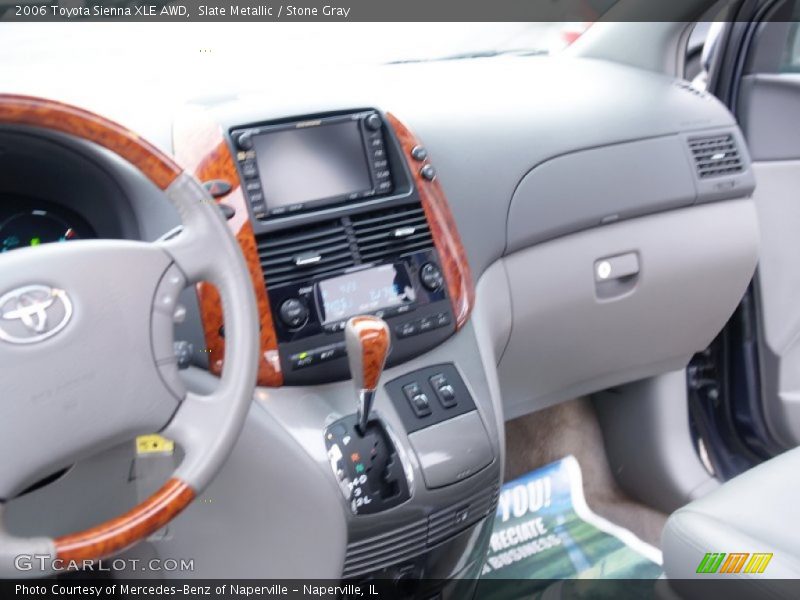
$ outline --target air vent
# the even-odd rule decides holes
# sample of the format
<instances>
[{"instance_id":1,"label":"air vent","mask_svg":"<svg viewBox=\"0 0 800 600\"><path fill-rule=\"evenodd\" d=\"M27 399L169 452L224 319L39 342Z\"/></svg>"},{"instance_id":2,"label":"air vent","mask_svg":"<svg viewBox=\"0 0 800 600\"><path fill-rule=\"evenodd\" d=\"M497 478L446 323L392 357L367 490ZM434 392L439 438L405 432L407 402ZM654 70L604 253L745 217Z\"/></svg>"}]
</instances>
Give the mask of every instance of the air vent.
<instances>
[{"instance_id":1,"label":"air vent","mask_svg":"<svg viewBox=\"0 0 800 600\"><path fill-rule=\"evenodd\" d=\"M351 217L352 225L361 261L367 263L388 261L405 255L432 247L432 236L425 215L424 210L419 203L405 206L359 214Z\"/></svg>"},{"instance_id":2,"label":"air vent","mask_svg":"<svg viewBox=\"0 0 800 600\"><path fill-rule=\"evenodd\" d=\"M732 134L720 135L689 139L689 145L693 155L698 174L701 179L738 173L742 172L744 168L738 148Z\"/></svg>"},{"instance_id":3,"label":"air vent","mask_svg":"<svg viewBox=\"0 0 800 600\"><path fill-rule=\"evenodd\" d=\"M428 545L432 546L452 536L482 519L496 510L499 491L497 485L482 490L464 502L442 511L433 514L429 517L428 540Z\"/></svg>"},{"instance_id":4,"label":"air vent","mask_svg":"<svg viewBox=\"0 0 800 600\"><path fill-rule=\"evenodd\" d=\"M343 574L343 578L350 578L377 570L412 558L426 552L427 519L422 519L411 524L368 539L363 541L348 544Z\"/></svg>"},{"instance_id":5,"label":"air vent","mask_svg":"<svg viewBox=\"0 0 800 600\"><path fill-rule=\"evenodd\" d=\"M696 88L690 82L686 81L677 81L673 84L677 87L698 97L706 99L708 98L708 94L704 90Z\"/></svg>"},{"instance_id":6,"label":"air vent","mask_svg":"<svg viewBox=\"0 0 800 600\"><path fill-rule=\"evenodd\" d=\"M497 485L484 489L463 501L433 514L429 517L365 540L348 544L343 574L345 579L363 575L410 559L418 556L437 544L446 540L490 515L496 510L499 490Z\"/></svg>"},{"instance_id":7,"label":"air vent","mask_svg":"<svg viewBox=\"0 0 800 600\"><path fill-rule=\"evenodd\" d=\"M276 233L259 236L257 240L258 252L266 283L270 286L287 283L307 280L311 277L339 272L355 264L355 259L347 232L341 220L337 219L306 227L281 231Z\"/></svg>"}]
</instances>

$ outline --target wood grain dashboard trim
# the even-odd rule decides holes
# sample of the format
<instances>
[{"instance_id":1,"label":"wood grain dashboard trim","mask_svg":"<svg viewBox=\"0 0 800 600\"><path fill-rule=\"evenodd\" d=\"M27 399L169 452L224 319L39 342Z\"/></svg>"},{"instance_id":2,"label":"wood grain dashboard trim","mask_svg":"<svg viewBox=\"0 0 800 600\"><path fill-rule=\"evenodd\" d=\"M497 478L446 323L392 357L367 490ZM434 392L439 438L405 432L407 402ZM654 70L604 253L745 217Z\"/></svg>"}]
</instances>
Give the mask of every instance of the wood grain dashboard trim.
<instances>
[{"instance_id":1,"label":"wood grain dashboard trim","mask_svg":"<svg viewBox=\"0 0 800 600\"><path fill-rule=\"evenodd\" d=\"M252 280L260 321L260 350L257 381L259 386L278 387L284 383L278 352L278 341L257 248L257 245L236 164L228 143L219 125L211 120L202 108L189 109L177 119L173 129L173 141L176 157L186 169L202 182L217 179L226 180L231 186L230 192L216 201L226 204L235 210L235 215L228 221L228 225L239 243ZM222 371L224 361L225 339L221 332L224 324L220 298L215 286L202 282L197 288L210 371L218 376Z\"/></svg>"},{"instance_id":2,"label":"wood grain dashboard trim","mask_svg":"<svg viewBox=\"0 0 800 600\"><path fill-rule=\"evenodd\" d=\"M261 333L261 354L259 360L258 385L276 388L284 384L278 351L278 340L254 235L234 156L221 128L210 118L205 110L198 108L188 110L176 120L173 132L176 159L201 181L221 179L231 184L231 191L218 200L231 206L236 212L228 224L240 245L252 279L260 317ZM445 194L437 180L430 181L421 176L420 171L429 161L417 161L411 157L411 150L421 142L391 113L387 118L401 145L404 156L408 163L439 254L455 318L456 328L460 329L468 320L475 298L474 284L464 248ZM211 372L220 375L224 362L225 339L220 333L223 323L222 311L219 295L213 286L203 283L198 286L198 296Z\"/></svg>"},{"instance_id":3,"label":"wood grain dashboard trim","mask_svg":"<svg viewBox=\"0 0 800 600\"><path fill-rule=\"evenodd\" d=\"M386 115L399 141L405 158L411 172L429 224L436 248L439 254L458 330L467 322L475 301L475 288L466 253L447 199L438 179L428 180L421 175L422 168L431 163L428 159L417 160L412 157L412 149L423 145L408 128L392 114Z\"/></svg>"},{"instance_id":4,"label":"wood grain dashboard trim","mask_svg":"<svg viewBox=\"0 0 800 600\"><path fill-rule=\"evenodd\" d=\"M169 157L154 146L123 126L110 120L85 110L76 107L51 100L28 96L0 94L0 123L40 127L73 135L93 142L114 152L132 164L161 189L165 189L182 173L182 169Z\"/></svg>"},{"instance_id":5,"label":"wood grain dashboard trim","mask_svg":"<svg viewBox=\"0 0 800 600\"><path fill-rule=\"evenodd\" d=\"M195 492L189 485L177 478L172 478L149 498L126 513L102 524L77 533L54 538L54 542L57 558L67 562L72 561L95 560L114 555L128 548L140 540L152 534L165 525L190 504L195 497Z\"/></svg>"}]
</instances>

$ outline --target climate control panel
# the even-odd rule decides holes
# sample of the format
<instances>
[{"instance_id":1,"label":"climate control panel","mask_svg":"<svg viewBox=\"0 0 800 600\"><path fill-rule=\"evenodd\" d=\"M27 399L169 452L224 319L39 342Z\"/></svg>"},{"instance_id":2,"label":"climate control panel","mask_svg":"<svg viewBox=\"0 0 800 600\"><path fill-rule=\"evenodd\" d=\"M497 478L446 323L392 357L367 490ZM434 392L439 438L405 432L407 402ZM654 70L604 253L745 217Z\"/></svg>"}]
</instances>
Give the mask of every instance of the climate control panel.
<instances>
[{"instance_id":1,"label":"climate control panel","mask_svg":"<svg viewBox=\"0 0 800 600\"><path fill-rule=\"evenodd\" d=\"M436 250L429 249L396 258L392 263L362 265L335 275L270 287L269 296L279 342L281 364L286 384L318 383L343 379L349 376L344 345L344 327L349 317L357 315L375 315L387 321L392 335L392 347L387 364L396 364L430 349L451 335L456 328Z\"/></svg>"}]
</instances>

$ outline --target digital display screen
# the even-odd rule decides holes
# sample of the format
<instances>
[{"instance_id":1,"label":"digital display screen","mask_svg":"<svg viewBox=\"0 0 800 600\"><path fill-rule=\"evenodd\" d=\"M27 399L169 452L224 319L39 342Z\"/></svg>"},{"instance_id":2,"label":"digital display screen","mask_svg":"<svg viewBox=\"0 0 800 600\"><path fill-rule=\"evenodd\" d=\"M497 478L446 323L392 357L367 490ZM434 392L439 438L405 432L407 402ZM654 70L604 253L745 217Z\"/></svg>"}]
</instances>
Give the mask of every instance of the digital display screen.
<instances>
[{"instance_id":1,"label":"digital display screen","mask_svg":"<svg viewBox=\"0 0 800 600\"><path fill-rule=\"evenodd\" d=\"M253 137L256 159L266 202L269 209L366 192L373 188L358 120L311 127L281 130L261 134Z\"/></svg>"},{"instance_id":2,"label":"digital display screen","mask_svg":"<svg viewBox=\"0 0 800 600\"><path fill-rule=\"evenodd\" d=\"M352 316L368 313L413 302L417 298L404 264L396 265L386 265L321 281L318 285L319 306L323 324L344 320Z\"/></svg>"}]
</instances>

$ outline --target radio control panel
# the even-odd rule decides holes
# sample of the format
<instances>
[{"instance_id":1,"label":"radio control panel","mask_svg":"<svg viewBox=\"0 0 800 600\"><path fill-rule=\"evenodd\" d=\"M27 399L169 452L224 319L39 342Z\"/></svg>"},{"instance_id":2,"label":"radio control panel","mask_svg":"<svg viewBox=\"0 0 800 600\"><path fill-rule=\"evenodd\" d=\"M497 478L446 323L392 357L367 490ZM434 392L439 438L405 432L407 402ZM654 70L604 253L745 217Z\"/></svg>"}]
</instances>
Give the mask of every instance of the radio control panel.
<instances>
[{"instance_id":1,"label":"radio control panel","mask_svg":"<svg viewBox=\"0 0 800 600\"><path fill-rule=\"evenodd\" d=\"M269 293L279 344L282 365L286 384L331 381L347 377L347 364L344 343L344 327L350 316L373 315L383 318L391 327L392 345L387 364L396 364L437 345L454 331L453 317L435 250L429 249L388 264L366 267L332 277L271 288Z\"/></svg>"}]
</instances>

